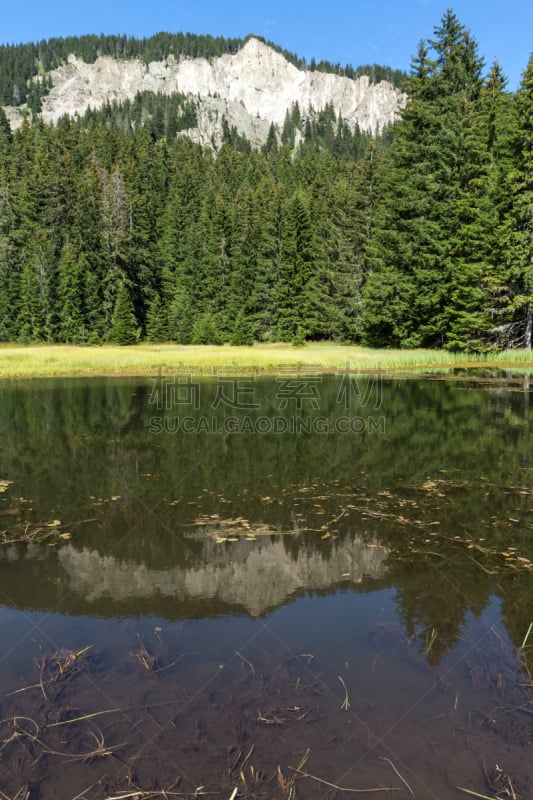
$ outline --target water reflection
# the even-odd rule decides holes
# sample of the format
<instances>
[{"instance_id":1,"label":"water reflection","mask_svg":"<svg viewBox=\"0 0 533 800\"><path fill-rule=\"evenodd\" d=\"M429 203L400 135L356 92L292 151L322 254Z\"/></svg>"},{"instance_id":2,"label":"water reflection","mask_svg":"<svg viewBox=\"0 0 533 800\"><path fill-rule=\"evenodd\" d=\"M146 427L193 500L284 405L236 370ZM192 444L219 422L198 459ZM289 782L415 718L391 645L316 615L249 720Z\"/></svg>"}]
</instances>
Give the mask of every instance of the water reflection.
<instances>
[{"instance_id":1,"label":"water reflection","mask_svg":"<svg viewBox=\"0 0 533 800\"><path fill-rule=\"evenodd\" d=\"M86 547L79 548L69 543L47 557L45 571L38 547L28 546L21 566L16 548L9 548L4 554L12 572L3 579L3 591L18 608L60 608L77 613L112 615L133 613L163 613L174 619L188 616L193 608L199 609L203 600L206 609L218 608L220 613L246 613L253 617L259 617L306 592L325 592L366 583L383 577L387 550L375 541L346 537L334 542L328 557L311 547L290 553L279 536L267 541L263 535L260 541L231 543L223 547L208 538L197 551L192 564L184 565L168 559L166 568L152 567L141 561L126 560L112 553L104 554ZM36 581L40 584L38 606L35 588Z\"/></svg>"},{"instance_id":2,"label":"water reflection","mask_svg":"<svg viewBox=\"0 0 533 800\"><path fill-rule=\"evenodd\" d=\"M531 542L531 437L528 377L509 381L481 376L475 380L383 381L326 377L302 379L287 389L288 380L207 380L193 377L174 382L127 380L36 381L3 385L0 396L0 426L4 432L0 464L0 479L10 482L0 496L0 511L19 511L0 518L3 528L60 520L63 539L39 545L12 544L3 548L0 567L4 592L14 606L114 615L117 610L183 616L204 604L213 613L244 612L257 617L306 592L389 585L397 587L399 610L410 636L417 628L451 630L439 643L449 650L469 608L478 614L495 591L508 603L507 593L520 586L509 627L521 630L526 621L520 616L533 552ZM315 415L333 421L348 415L368 421L378 415L386 421L382 431L363 424L360 434L198 434L153 432L154 416L174 418L182 409L180 397L195 401L197 417L227 419L228 409L221 396L245 407L229 409L232 416L268 415L272 418ZM439 602L448 606L450 621L440 621Z\"/></svg>"},{"instance_id":3,"label":"water reflection","mask_svg":"<svg viewBox=\"0 0 533 800\"><path fill-rule=\"evenodd\" d=\"M139 380L41 381L4 384L0 391L0 529L10 544L0 544L0 626L5 655L0 664L1 746L7 772L0 790L16 794L20 774L46 797L72 798L91 785L90 800L139 787L139 791L169 788L178 775L187 796L204 785L229 797L237 784L242 797L289 797L294 769L310 749L309 772L344 787L395 786L395 775L381 755L399 766L419 796L453 798L458 784L480 792L509 790L506 784L486 783L504 747L516 797L525 797L533 784L520 753L531 740L531 683L528 647L522 647L533 609L532 433L529 380L455 376L447 380L388 380L377 386L360 378L348 401L340 378L322 376L319 382L300 384L300 405L273 379L224 387L226 396L257 409L215 406L220 382L201 380L197 418L217 419L216 427L194 434L159 422L177 418L179 403L154 403L154 383ZM329 423L322 433L311 427L298 434L229 432L223 420L283 419L325 418ZM297 784L300 797L322 797L328 788L310 778ZM337 421L350 415L362 421L348 433L339 433ZM12 727L16 715L32 719L21 734ZM47 535L24 542L24 533L38 529Z\"/></svg>"}]
</instances>

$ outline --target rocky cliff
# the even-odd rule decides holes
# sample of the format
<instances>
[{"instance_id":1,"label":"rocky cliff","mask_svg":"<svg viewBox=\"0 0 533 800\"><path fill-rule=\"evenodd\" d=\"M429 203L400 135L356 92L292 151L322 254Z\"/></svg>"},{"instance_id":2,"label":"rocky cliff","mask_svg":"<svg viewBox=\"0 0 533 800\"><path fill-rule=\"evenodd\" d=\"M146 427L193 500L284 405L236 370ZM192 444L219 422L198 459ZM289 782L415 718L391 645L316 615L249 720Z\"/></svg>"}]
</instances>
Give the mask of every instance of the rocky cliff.
<instances>
[{"instance_id":1,"label":"rocky cliff","mask_svg":"<svg viewBox=\"0 0 533 800\"><path fill-rule=\"evenodd\" d=\"M406 97L389 83L371 84L367 77L353 79L319 71L302 71L261 41L251 37L237 53L208 60L199 58L168 59L146 65L138 59L120 61L108 56L98 58L93 65L71 55L66 63L50 73L52 88L43 101L42 118L47 122L56 122L61 116L82 114L89 108L98 109L107 102L132 100L138 92L152 92L166 94L180 93L196 101L197 127L185 132L195 140L207 144L221 142L223 118L256 147L265 142L272 122L280 131L287 111L297 104L303 116L309 116L331 105L353 130L357 124L362 131L376 133L394 121ZM6 112L13 128L22 123L24 109L8 107Z\"/></svg>"}]
</instances>

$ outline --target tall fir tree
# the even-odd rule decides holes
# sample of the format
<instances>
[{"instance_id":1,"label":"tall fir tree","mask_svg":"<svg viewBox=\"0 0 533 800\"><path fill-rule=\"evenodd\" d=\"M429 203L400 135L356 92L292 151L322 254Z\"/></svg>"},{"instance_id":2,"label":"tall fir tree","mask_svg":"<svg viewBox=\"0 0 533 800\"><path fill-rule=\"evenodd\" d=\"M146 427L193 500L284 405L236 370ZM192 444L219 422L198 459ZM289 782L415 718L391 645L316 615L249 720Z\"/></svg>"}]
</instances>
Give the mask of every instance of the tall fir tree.
<instances>
[{"instance_id":1,"label":"tall fir tree","mask_svg":"<svg viewBox=\"0 0 533 800\"><path fill-rule=\"evenodd\" d=\"M59 315L59 336L62 341L79 344L87 340L87 330L85 325L84 302L84 279L86 272L86 264L83 257L78 256L68 240L62 250L59 265L59 280L58 293Z\"/></svg>"},{"instance_id":2,"label":"tall fir tree","mask_svg":"<svg viewBox=\"0 0 533 800\"><path fill-rule=\"evenodd\" d=\"M479 171L479 152L468 144L472 123L479 109L482 62L478 56L476 42L449 10L435 31L435 40L420 45L407 89L409 97L389 152L382 162L381 200L376 209L376 235L372 270L365 292L364 330L367 343L384 345L470 347L477 341L480 325L478 310L484 299L482 284L483 265L477 263L477 252L462 248L469 224L465 189ZM455 332L450 330L453 318L458 323ZM463 284L462 290L456 285L459 277Z\"/></svg>"},{"instance_id":3,"label":"tall fir tree","mask_svg":"<svg viewBox=\"0 0 533 800\"><path fill-rule=\"evenodd\" d=\"M527 349L531 349L533 344L533 153L533 54L525 71L515 100L517 123L514 145L515 167L510 178L509 185L513 200L512 208L508 223L511 262L509 272L511 286L513 317L520 344Z\"/></svg>"},{"instance_id":4,"label":"tall fir tree","mask_svg":"<svg viewBox=\"0 0 533 800\"><path fill-rule=\"evenodd\" d=\"M121 345L128 345L133 344L137 341L138 335L138 324L134 312L133 304L126 286L124 282L121 282L118 289L112 319L111 326L108 336L109 341Z\"/></svg>"},{"instance_id":5,"label":"tall fir tree","mask_svg":"<svg viewBox=\"0 0 533 800\"><path fill-rule=\"evenodd\" d=\"M315 314L315 288L317 249L313 225L307 201L302 193L298 192L290 200L286 211L281 250L280 267L278 290L278 335L282 341L291 341L298 336L308 337L313 335L318 323Z\"/></svg>"}]
</instances>

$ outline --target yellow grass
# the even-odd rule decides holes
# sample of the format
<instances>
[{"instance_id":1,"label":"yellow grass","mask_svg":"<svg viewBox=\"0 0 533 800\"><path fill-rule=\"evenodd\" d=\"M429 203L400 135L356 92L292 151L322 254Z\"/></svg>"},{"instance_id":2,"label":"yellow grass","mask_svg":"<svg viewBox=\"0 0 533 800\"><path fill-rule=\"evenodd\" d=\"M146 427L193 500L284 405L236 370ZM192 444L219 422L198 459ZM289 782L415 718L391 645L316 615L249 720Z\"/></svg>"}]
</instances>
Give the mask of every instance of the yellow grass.
<instances>
[{"instance_id":1,"label":"yellow grass","mask_svg":"<svg viewBox=\"0 0 533 800\"><path fill-rule=\"evenodd\" d=\"M328 343L310 344L300 347L283 344L259 344L252 347L204 346L145 343L127 347L108 345L100 347L87 347L68 345L32 345L0 344L0 378L62 376L133 376L152 375L160 368L164 370L193 370L208 374L224 373L243 374L249 372L280 372L291 369L316 370L327 372L350 370L355 371L402 371L413 372L432 369L467 368L482 367L533 368L533 355L532 351L518 350L486 356L458 354L440 350L380 350Z\"/></svg>"}]
</instances>

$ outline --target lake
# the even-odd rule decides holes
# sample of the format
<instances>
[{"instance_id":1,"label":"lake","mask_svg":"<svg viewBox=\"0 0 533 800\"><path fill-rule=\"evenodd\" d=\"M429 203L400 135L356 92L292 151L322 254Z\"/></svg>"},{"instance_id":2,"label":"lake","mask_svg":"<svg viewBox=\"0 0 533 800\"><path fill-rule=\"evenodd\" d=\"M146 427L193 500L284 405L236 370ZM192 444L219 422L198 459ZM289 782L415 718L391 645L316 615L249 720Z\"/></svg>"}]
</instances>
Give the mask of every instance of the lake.
<instances>
[{"instance_id":1,"label":"lake","mask_svg":"<svg viewBox=\"0 0 533 800\"><path fill-rule=\"evenodd\" d=\"M275 377L174 375L162 371L151 378L4 381L0 388L0 797L48 800L161 797L284 798L384 797L388 798L533 797L533 683L533 384L529 376L484 371L404 380L381 376L290 374Z\"/></svg>"}]
</instances>

